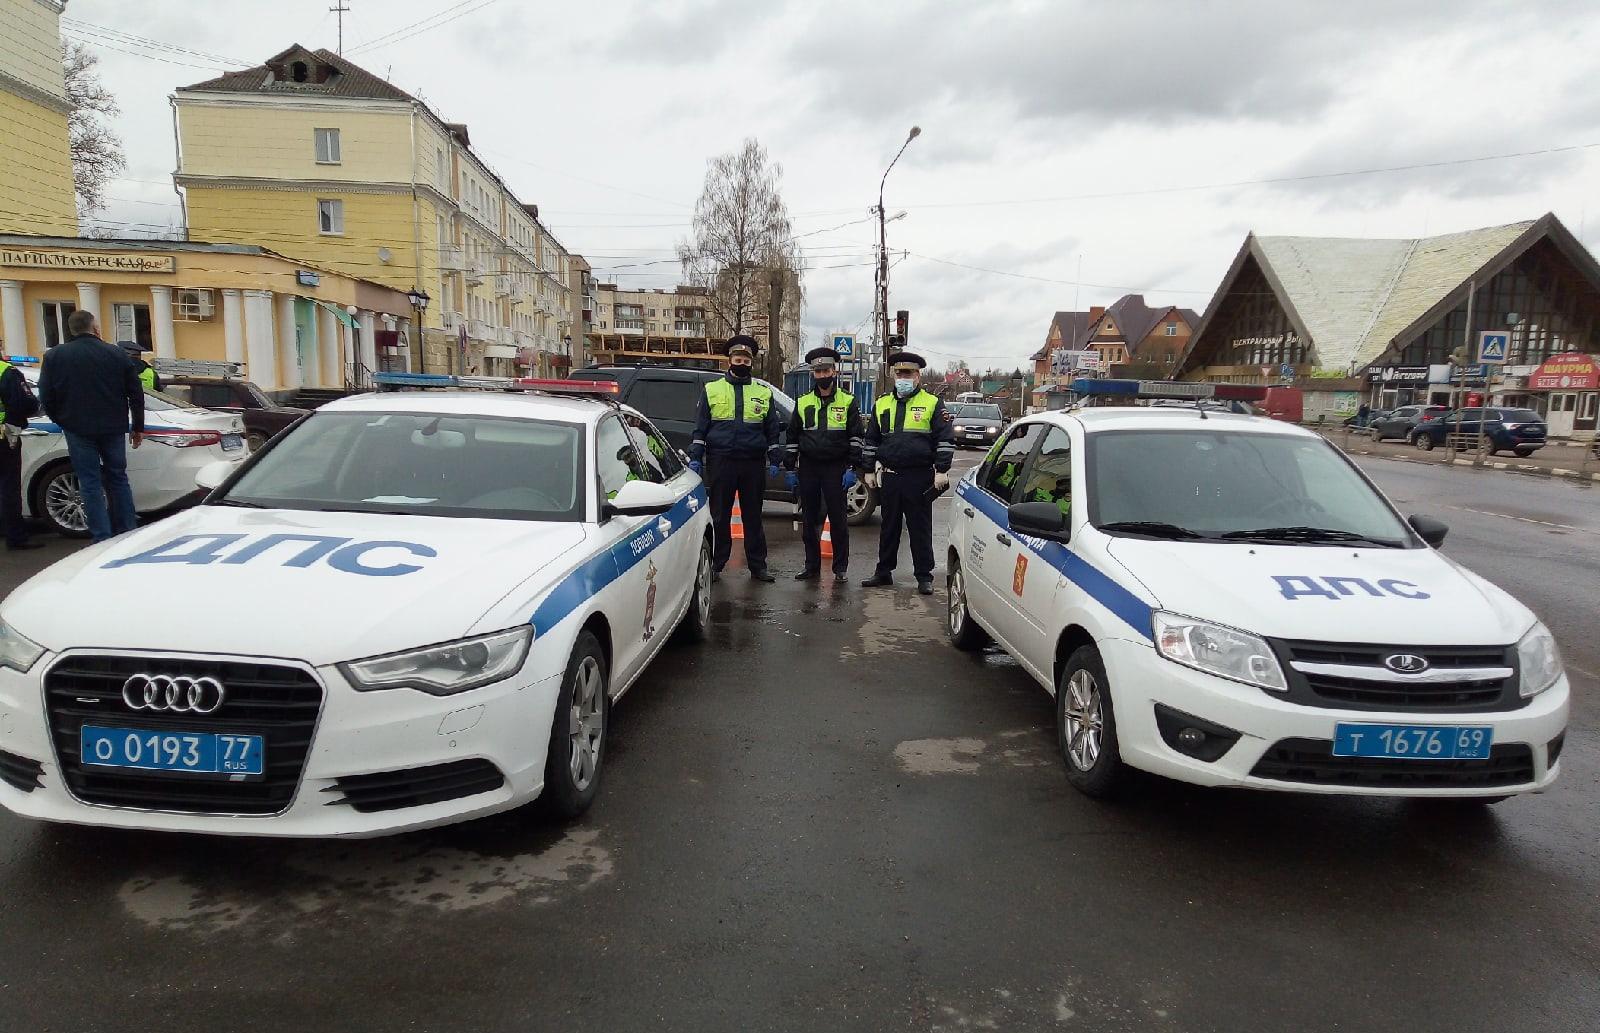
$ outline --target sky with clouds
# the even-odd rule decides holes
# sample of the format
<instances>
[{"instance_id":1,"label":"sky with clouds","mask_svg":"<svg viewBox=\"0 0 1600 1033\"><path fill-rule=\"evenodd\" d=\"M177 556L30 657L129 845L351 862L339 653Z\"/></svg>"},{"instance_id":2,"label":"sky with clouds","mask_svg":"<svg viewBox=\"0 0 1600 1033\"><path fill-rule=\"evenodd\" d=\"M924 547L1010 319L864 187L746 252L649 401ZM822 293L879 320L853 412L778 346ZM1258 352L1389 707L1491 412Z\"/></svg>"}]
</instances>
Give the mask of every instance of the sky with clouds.
<instances>
[{"instance_id":1,"label":"sky with clouds","mask_svg":"<svg viewBox=\"0 0 1600 1033\"><path fill-rule=\"evenodd\" d=\"M885 205L890 216L891 307L911 310L913 345L935 363L1016 366L1042 343L1053 311L1107 303L1124 293L1203 310L1246 233L1406 237L1512 222L1553 211L1595 251L1600 242L1600 10L1592 0L1345 0L1341 3L1219 0L612 0L602 5L504 0L345 0L345 55L471 128L475 148L571 249L587 256L601 277L628 286L672 286L674 245L686 235L708 158L755 136L782 166L784 193L807 258L805 328L812 343L834 330L866 330L871 307L878 179L914 123L923 129L889 177ZM174 222L171 90L268 57L292 43L335 47L331 0L70 0L64 30L94 46L117 99L129 166L104 217L132 228Z\"/></svg>"}]
</instances>

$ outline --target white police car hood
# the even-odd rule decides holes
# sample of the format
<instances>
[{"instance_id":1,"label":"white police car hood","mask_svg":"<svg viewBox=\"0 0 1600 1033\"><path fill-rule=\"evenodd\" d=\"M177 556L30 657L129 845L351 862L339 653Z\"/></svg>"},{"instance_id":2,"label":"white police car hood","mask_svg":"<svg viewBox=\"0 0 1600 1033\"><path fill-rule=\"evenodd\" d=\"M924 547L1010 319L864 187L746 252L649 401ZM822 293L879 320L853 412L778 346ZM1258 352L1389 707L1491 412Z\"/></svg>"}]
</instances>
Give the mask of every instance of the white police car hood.
<instances>
[{"instance_id":1,"label":"white police car hood","mask_svg":"<svg viewBox=\"0 0 1600 1033\"><path fill-rule=\"evenodd\" d=\"M1158 608L1272 637L1319 641L1397 645L1505 645L1514 643L1534 624L1534 614L1504 591L1429 548L1403 549L1170 542L1119 537L1108 539L1107 552L1154 596Z\"/></svg>"},{"instance_id":2,"label":"white police car hood","mask_svg":"<svg viewBox=\"0 0 1600 1033\"><path fill-rule=\"evenodd\" d=\"M4 618L23 634L53 651L71 648L192 651L296 659L318 665L409 649L528 621L539 595L583 554L584 524L345 513L326 513L202 506L70 556L27 581L4 602Z\"/></svg>"}]
</instances>

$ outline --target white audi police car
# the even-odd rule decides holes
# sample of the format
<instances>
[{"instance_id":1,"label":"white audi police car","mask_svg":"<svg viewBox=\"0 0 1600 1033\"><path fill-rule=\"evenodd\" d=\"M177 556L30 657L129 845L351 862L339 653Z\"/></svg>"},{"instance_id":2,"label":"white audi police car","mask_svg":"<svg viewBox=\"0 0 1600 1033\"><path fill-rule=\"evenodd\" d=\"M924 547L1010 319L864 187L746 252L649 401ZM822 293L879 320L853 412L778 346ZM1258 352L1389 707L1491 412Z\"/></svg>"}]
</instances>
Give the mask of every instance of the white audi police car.
<instances>
[{"instance_id":1,"label":"white audi police car","mask_svg":"<svg viewBox=\"0 0 1600 1033\"><path fill-rule=\"evenodd\" d=\"M561 816L587 808L599 785L611 704L636 681L676 627L701 636L710 617L710 522L703 485L643 417L610 401L558 392L600 393L614 385L520 381L523 391L417 391L370 394L328 404L236 469L219 463L203 480L226 477L200 507L80 552L25 582L0 609L0 802L23 816L96 825L254 835L361 836L447 823L509 808L538 797ZM415 386L509 387L511 381L397 374L380 379ZM141 605L155 583L162 605Z\"/></svg>"},{"instance_id":2,"label":"white audi police car","mask_svg":"<svg viewBox=\"0 0 1600 1033\"><path fill-rule=\"evenodd\" d=\"M948 560L948 632L956 647L975 650L993 638L1056 697L1058 742L1071 783L1093 797L1109 794L1130 767L1197 784L1324 793L1462 798L1487 801L1545 788L1557 778L1570 692L1554 639L1532 613L1505 592L1436 551L1447 528L1422 516L1404 519L1359 469L1318 435L1293 425L1219 411L1209 404L1184 407L1090 407L1020 420L955 490ZM1073 390L1086 395L1242 398L1251 388L1079 380Z\"/></svg>"}]
</instances>

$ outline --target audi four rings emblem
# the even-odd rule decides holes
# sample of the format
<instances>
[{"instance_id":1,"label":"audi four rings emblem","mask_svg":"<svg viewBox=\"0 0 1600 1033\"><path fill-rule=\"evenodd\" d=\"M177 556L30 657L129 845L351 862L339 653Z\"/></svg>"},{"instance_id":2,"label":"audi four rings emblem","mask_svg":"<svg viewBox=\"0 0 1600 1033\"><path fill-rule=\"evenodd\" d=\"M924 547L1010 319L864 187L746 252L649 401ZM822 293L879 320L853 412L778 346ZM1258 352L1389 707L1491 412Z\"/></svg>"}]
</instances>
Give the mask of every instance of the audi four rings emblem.
<instances>
[{"instance_id":1,"label":"audi four rings emblem","mask_svg":"<svg viewBox=\"0 0 1600 1033\"><path fill-rule=\"evenodd\" d=\"M146 710L179 713L209 714L217 710L225 699L224 687L216 678L144 674L131 675L123 684L122 697L126 705L133 710Z\"/></svg>"}]
</instances>

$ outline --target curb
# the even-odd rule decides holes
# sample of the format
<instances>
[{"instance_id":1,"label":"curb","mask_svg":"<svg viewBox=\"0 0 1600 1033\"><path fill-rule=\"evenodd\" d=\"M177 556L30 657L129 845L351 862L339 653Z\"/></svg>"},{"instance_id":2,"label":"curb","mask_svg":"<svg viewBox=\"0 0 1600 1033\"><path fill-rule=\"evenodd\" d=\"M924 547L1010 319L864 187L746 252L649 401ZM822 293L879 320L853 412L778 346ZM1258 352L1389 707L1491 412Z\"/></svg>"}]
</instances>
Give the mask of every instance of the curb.
<instances>
[{"instance_id":1,"label":"curb","mask_svg":"<svg viewBox=\"0 0 1600 1033\"><path fill-rule=\"evenodd\" d=\"M1558 477L1600 483L1600 473L1585 474L1579 471L1563 469L1550 469L1534 466L1513 465L1505 462L1485 462L1482 468L1533 476ZM1424 460L1361 449L1347 449L1345 453L1402 462L1440 466L1445 465L1442 461ZM1474 464L1471 459L1453 458L1448 465L1472 468Z\"/></svg>"}]
</instances>

